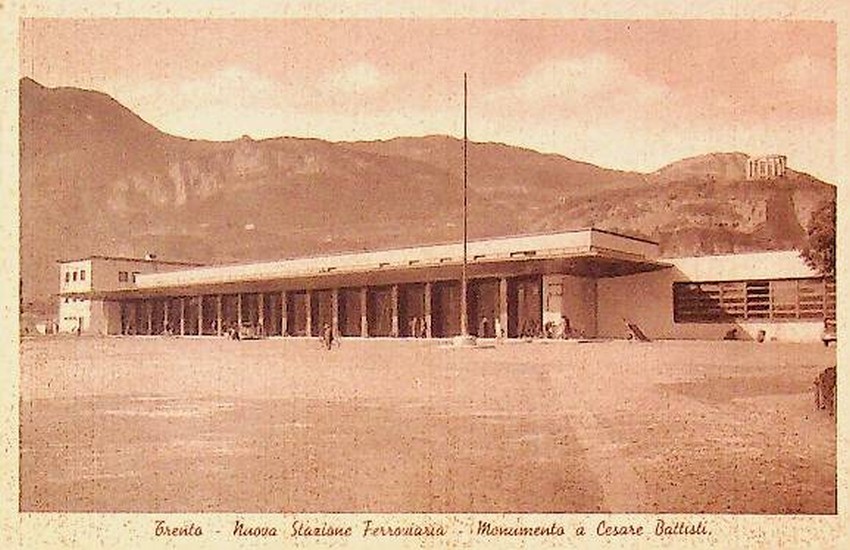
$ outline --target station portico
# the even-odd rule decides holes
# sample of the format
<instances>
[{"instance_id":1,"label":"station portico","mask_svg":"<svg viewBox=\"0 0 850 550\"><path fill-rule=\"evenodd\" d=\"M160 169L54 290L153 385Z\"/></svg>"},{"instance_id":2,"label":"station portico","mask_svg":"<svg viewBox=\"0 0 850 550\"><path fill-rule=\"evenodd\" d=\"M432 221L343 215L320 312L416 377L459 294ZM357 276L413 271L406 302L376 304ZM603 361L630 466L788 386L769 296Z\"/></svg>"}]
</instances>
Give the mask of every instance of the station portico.
<instances>
[{"instance_id":1,"label":"station portico","mask_svg":"<svg viewBox=\"0 0 850 550\"><path fill-rule=\"evenodd\" d=\"M432 246L248 264L193 267L138 274L132 287L102 290L93 287L84 297L101 309L104 322L98 331L107 334L157 335L167 332L182 335L221 335L233 327L249 327L266 336L318 336L326 323L339 335L351 337L450 337L460 334L462 247L458 244ZM647 240L592 229L562 233L469 242L467 315L470 334L482 337L536 335L547 321L556 321L568 313L582 335L595 336L595 318L591 282L601 277L614 277L664 268L664 264L653 259L657 254L657 244ZM565 311L564 298L573 301ZM590 300L575 300L576 295Z\"/></svg>"}]
</instances>

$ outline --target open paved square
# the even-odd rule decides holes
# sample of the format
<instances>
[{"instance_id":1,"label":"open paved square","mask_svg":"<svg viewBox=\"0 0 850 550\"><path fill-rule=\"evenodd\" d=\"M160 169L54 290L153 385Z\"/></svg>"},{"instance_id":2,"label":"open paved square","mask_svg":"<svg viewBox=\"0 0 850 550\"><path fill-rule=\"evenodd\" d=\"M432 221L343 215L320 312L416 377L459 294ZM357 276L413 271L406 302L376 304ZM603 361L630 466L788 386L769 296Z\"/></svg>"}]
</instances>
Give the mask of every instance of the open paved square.
<instances>
[{"instance_id":1,"label":"open paved square","mask_svg":"<svg viewBox=\"0 0 850 550\"><path fill-rule=\"evenodd\" d=\"M486 344L476 349L447 349L437 341L347 340L328 352L314 339L276 339L240 342L214 338L82 338L24 339L21 348L21 511L174 512L647 512L832 514L836 511L836 434L834 418L814 407L811 382L822 369L835 364L835 350L820 345L740 342L555 342Z\"/></svg>"}]
</instances>

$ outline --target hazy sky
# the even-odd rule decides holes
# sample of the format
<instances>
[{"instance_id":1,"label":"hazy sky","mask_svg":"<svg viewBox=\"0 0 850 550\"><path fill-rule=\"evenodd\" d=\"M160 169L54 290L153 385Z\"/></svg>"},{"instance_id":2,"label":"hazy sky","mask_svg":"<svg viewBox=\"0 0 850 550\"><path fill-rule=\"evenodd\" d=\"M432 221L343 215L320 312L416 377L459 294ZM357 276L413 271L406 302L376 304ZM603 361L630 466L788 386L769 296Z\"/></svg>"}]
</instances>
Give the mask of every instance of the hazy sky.
<instances>
[{"instance_id":1,"label":"hazy sky","mask_svg":"<svg viewBox=\"0 0 850 550\"><path fill-rule=\"evenodd\" d=\"M836 34L830 22L509 20L66 20L25 20L21 37L21 72L48 86L75 86L105 91L163 131L182 136L221 140L247 135L257 138L285 135L341 140L380 139L403 135L462 134L462 73L469 72L469 136L475 141L497 141L560 154L612 168L650 171L679 158L714 151L788 154L790 166L835 182L836 90Z\"/></svg>"}]
</instances>

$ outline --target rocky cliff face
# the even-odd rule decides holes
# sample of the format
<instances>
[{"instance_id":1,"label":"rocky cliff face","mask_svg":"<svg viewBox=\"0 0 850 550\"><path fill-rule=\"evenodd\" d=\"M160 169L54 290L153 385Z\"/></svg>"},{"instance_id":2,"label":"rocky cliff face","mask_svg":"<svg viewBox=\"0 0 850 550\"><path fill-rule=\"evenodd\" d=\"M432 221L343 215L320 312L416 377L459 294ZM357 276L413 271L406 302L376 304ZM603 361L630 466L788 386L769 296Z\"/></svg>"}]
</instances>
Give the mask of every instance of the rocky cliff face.
<instances>
[{"instance_id":1,"label":"rocky cliff face","mask_svg":"<svg viewBox=\"0 0 850 550\"><path fill-rule=\"evenodd\" d=\"M67 88L48 89L28 79L21 80L21 271L25 301L44 299L58 289L56 259L93 254L140 255L154 250L160 257L207 262L282 258L297 255L452 241L460 238L462 145L455 137L435 136L352 143L332 143L314 139L280 138L256 141L246 137L228 143L187 140L162 133L103 93ZM713 154L680 161L650 174L617 171L503 144L471 143L469 152L470 232L473 237L560 230L593 226L658 239L666 254L693 254L798 247L811 211L821 201L834 196L834 187L792 170L786 177L775 181L744 182L745 155L738 153Z\"/></svg>"}]
</instances>

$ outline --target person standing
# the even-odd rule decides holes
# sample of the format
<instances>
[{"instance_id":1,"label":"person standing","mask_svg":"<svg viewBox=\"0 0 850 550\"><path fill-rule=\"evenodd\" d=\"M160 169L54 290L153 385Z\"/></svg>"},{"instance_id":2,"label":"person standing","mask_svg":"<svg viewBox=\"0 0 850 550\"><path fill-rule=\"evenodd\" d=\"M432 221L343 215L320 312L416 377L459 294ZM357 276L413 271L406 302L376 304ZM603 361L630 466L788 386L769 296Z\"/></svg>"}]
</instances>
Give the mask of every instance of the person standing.
<instances>
[{"instance_id":1,"label":"person standing","mask_svg":"<svg viewBox=\"0 0 850 550\"><path fill-rule=\"evenodd\" d=\"M480 338L485 338L489 336L488 329L489 331L489 320L486 316L482 316L479 322L478 332L477 336Z\"/></svg>"},{"instance_id":2,"label":"person standing","mask_svg":"<svg viewBox=\"0 0 850 550\"><path fill-rule=\"evenodd\" d=\"M330 350L332 346L334 338L333 331L329 323L324 323L322 330L322 339L324 347L328 350Z\"/></svg>"},{"instance_id":3,"label":"person standing","mask_svg":"<svg viewBox=\"0 0 850 550\"><path fill-rule=\"evenodd\" d=\"M560 337L563 339L568 339L572 337L572 330L569 318L563 315L561 317L559 332L560 330Z\"/></svg>"}]
</instances>

